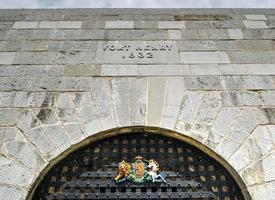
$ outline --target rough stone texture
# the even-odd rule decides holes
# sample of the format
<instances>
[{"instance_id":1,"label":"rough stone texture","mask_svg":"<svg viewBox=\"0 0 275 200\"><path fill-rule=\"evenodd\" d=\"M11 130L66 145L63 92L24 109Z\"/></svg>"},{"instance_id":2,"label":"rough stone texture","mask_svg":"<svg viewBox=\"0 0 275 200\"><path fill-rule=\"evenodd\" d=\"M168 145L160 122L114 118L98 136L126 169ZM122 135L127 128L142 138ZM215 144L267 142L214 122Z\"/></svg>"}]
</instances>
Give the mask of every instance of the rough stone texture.
<instances>
[{"instance_id":1,"label":"rough stone texture","mask_svg":"<svg viewBox=\"0 0 275 200\"><path fill-rule=\"evenodd\" d=\"M0 188L0 198L3 199L7 198L8 196L9 200L23 200L26 195L27 191L23 189L19 188L21 187L9 186L1 185Z\"/></svg>"},{"instance_id":2,"label":"rough stone texture","mask_svg":"<svg viewBox=\"0 0 275 200\"><path fill-rule=\"evenodd\" d=\"M37 177L49 162L75 144L94 134L117 127L138 126L151 126L168 129L193 138L212 150L228 162L241 177L253 200L272 200L275 194L275 84L275 10L268 9L109 9L78 9L74 10L0 10L0 195L0 199L23 200Z\"/></svg>"},{"instance_id":3,"label":"rough stone texture","mask_svg":"<svg viewBox=\"0 0 275 200\"><path fill-rule=\"evenodd\" d=\"M105 28L108 29L130 29L134 28L134 21L106 21L105 24Z\"/></svg>"},{"instance_id":4,"label":"rough stone texture","mask_svg":"<svg viewBox=\"0 0 275 200\"><path fill-rule=\"evenodd\" d=\"M246 28L268 28L265 22L266 21L254 21L244 20L243 23L245 24Z\"/></svg>"},{"instance_id":5,"label":"rough stone texture","mask_svg":"<svg viewBox=\"0 0 275 200\"><path fill-rule=\"evenodd\" d=\"M181 52L180 55L181 55L181 59L183 63L188 63L192 64L193 63L202 63L200 64L207 63L228 63L230 62L228 56L225 52Z\"/></svg>"}]
</instances>

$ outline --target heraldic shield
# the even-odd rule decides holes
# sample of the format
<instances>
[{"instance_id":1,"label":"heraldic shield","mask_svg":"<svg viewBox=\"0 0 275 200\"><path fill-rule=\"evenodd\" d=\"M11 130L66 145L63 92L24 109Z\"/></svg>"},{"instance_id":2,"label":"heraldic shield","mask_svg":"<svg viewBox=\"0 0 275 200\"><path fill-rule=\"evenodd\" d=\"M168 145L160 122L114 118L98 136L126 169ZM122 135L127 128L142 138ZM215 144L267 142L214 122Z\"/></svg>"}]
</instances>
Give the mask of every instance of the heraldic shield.
<instances>
[{"instance_id":1,"label":"heraldic shield","mask_svg":"<svg viewBox=\"0 0 275 200\"><path fill-rule=\"evenodd\" d=\"M127 180L131 181L135 183L154 182L162 182L166 183L165 178L165 174L159 170L159 165L156 161L152 159L148 160L143 159L143 157L139 156L135 157L135 161L134 163L130 164L124 161L120 162L118 167L117 176L116 175L115 180L118 184Z\"/></svg>"}]
</instances>

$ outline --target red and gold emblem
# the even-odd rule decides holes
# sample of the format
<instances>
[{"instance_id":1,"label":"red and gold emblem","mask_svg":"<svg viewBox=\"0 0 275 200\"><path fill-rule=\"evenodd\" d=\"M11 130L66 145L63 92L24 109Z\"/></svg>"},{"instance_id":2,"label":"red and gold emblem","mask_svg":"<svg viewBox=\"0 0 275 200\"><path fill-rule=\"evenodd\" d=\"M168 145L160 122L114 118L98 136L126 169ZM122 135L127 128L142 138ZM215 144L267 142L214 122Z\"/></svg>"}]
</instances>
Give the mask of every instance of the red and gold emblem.
<instances>
[{"instance_id":1,"label":"red and gold emblem","mask_svg":"<svg viewBox=\"0 0 275 200\"><path fill-rule=\"evenodd\" d=\"M153 182L164 182L165 184L165 174L161 172L159 172L159 166L158 164L154 159L146 160L142 158L144 157L138 156L134 158L136 161L134 163L130 164L124 161L120 162L118 168L117 175L114 180L118 183L120 183L128 180L133 182L136 183L142 183L150 181Z\"/></svg>"},{"instance_id":2,"label":"red and gold emblem","mask_svg":"<svg viewBox=\"0 0 275 200\"><path fill-rule=\"evenodd\" d=\"M136 159L136 161L134 165L136 175L138 176L136 177L142 177L144 175L145 165L143 161L141 160L144 159L140 156L138 156L134 159Z\"/></svg>"}]
</instances>

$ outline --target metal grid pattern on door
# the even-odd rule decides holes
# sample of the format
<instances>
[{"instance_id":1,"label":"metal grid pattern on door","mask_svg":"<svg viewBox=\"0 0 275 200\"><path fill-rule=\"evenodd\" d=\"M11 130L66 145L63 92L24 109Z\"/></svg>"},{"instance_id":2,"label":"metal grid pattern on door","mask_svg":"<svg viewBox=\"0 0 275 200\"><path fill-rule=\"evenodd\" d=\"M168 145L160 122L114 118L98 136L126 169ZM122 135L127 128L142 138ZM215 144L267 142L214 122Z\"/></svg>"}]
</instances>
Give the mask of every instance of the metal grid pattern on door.
<instances>
[{"instance_id":1,"label":"metal grid pattern on door","mask_svg":"<svg viewBox=\"0 0 275 200\"><path fill-rule=\"evenodd\" d=\"M135 133L125 135L121 135L106 139L86 146L68 156L51 169L37 188L34 194L33 200L74 199L159 199L207 199L230 200L244 200L243 196L238 186L235 181L223 166L206 154L193 146L181 141L155 134ZM132 162L137 155L150 159L152 158L158 162L162 171L166 173L166 182L156 183L150 182L137 184L127 181L118 184L114 181L117 171L118 164L123 160Z\"/></svg>"}]
</instances>

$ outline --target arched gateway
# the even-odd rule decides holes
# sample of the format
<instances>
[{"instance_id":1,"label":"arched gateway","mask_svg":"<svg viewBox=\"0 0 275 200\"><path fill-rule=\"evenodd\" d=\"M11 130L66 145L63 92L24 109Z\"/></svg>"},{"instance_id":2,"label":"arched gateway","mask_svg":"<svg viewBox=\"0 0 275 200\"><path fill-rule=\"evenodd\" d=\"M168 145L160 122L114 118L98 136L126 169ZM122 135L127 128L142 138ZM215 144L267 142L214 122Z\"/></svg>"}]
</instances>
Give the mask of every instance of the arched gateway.
<instances>
[{"instance_id":1,"label":"arched gateway","mask_svg":"<svg viewBox=\"0 0 275 200\"><path fill-rule=\"evenodd\" d=\"M62 199L208 199L231 200L241 200L245 199L238 185L226 168L205 152L190 144L184 141L174 138L155 133L140 132L132 132L117 135L91 142L67 155L51 168L41 180L36 184L35 191L32 191L32 199L39 200ZM155 172L159 177L153 178L150 174L153 169L150 164L151 163L160 168Z\"/></svg>"}]
</instances>

